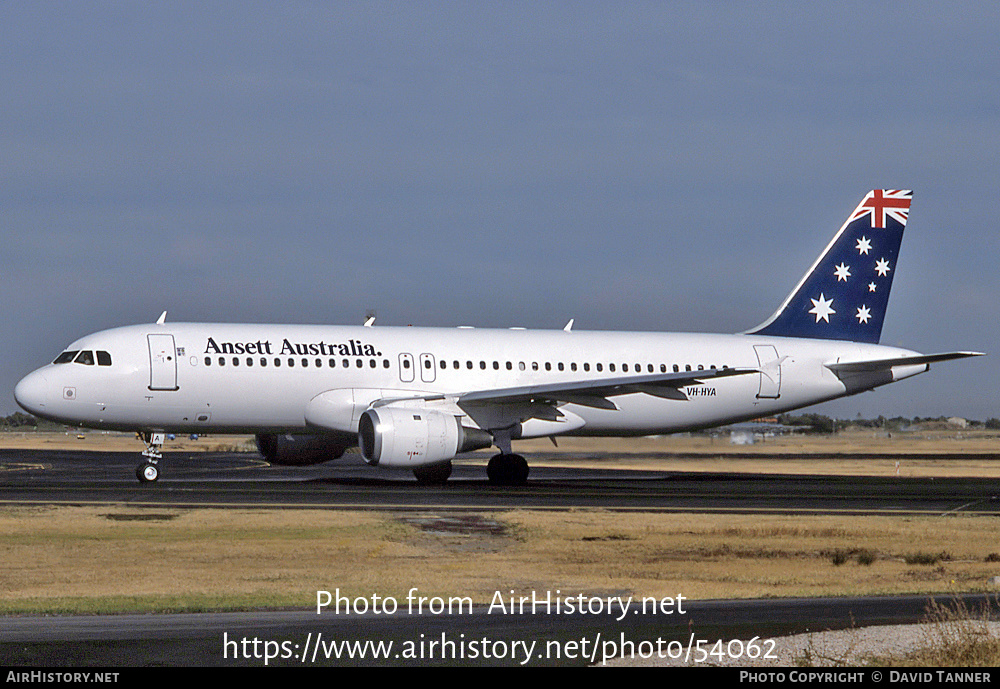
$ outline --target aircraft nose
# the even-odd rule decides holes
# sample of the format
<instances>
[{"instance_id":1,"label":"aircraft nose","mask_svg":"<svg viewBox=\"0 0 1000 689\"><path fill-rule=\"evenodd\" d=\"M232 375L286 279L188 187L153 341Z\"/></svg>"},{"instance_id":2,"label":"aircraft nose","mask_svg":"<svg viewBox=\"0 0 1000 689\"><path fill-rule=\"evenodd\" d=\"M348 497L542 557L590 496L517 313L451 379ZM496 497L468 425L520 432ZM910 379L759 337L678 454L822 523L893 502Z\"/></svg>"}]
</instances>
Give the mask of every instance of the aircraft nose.
<instances>
[{"instance_id":1,"label":"aircraft nose","mask_svg":"<svg viewBox=\"0 0 1000 689\"><path fill-rule=\"evenodd\" d=\"M48 381L44 373L39 370L26 375L15 387L14 394L16 402L24 409L30 413L37 415L44 414L47 402L48 392Z\"/></svg>"}]
</instances>

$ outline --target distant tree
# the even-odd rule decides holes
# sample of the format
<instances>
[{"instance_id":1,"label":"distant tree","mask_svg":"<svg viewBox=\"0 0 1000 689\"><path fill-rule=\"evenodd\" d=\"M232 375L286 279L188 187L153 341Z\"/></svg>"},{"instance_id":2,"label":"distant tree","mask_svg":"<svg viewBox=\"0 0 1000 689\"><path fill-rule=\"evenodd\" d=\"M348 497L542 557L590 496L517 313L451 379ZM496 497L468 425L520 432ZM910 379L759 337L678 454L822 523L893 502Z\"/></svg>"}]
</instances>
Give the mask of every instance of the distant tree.
<instances>
[{"instance_id":1,"label":"distant tree","mask_svg":"<svg viewBox=\"0 0 1000 689\"><path fill-rule=\"evenodd\" d=\"M31 415L20 412L15 413L0 419L0 427L7 429L13 428L30 427L38 427L38 419Z\"/></svg>"},{"instance_id":2,"label":"distant tree","mask_svg":"<svg viewBox=\"0 0 1000 689\"><path fill-rule=\"evenodd\" d=\"M984 427L988 429L1000 429L1000 419L994 418L990 418L985 421Z\"/></svg>"},{"instance_id":3,"label":"distant tree","mask_svg":"<svg viewBox=\"0 0 1000 689\"><path fill-rule=\"evenodd\" d=\"M813 433L832 433L835 431L836 423L834 419L820 414L804 414L798 415L782 414L777 417L778 422L784 425L802 427L806 432Z\"/></svg>"}]
</instances>

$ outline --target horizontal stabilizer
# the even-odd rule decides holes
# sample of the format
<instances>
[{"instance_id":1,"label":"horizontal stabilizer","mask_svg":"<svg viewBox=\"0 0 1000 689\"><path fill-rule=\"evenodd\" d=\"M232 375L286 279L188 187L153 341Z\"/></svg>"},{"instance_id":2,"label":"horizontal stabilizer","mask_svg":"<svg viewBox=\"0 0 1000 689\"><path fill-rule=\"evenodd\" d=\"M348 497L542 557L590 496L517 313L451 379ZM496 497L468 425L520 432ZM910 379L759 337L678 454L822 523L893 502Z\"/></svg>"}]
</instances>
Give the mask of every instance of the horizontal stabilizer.
<instances>
[{"instance_id":1,"label":"horizontal stabilizer","mask_svg":"<svg viewBox=\"0 0 1000 689\"><path fill-rule=\"evenodd\" d=\"M943 361L984 355L984 353L959 351L935 354L872 360L828 363L824 365L834 373L843 372L867 372L885 370L898 366L928 364Z\"/></svg>"}]
</instances>

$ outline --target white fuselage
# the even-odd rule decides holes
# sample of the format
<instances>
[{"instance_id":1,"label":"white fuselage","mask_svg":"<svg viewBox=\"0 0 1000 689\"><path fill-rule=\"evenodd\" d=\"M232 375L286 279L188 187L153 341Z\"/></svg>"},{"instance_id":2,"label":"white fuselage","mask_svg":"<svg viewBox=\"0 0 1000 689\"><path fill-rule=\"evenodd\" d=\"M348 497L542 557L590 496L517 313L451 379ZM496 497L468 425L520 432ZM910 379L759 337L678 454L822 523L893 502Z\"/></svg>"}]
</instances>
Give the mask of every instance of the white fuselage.
<instances>
[{"instance_id":1,"label":"white fuselage","mask_svg":"<svg viewBox=\"0 0 1000 689\"><path fill-rule=\"evenodd\" d=\"M559 407L565 415L559 426L543 421L525 424L521 437L568 433L606 436L669 433L762 417L859 392L927 370L926 364L898 367L879 375L861 376L845 381L823 365L832 362L899 357L915 354L907 350L852 342L743 335L502 329L166 323L123 327L88 335L71 344L66 351L107 352L111 365L72 362L49 364L21 380L15 392L19 404L41 417L84 427L130 431L245 433L306 433L328 430L307 422L307 410L313 398L331 391L368 391L353 397L361 412L372 400L461 393L580 381L598 381L642 374L729 367L761 371L684 386L681 398L671 399L639 392L613 397L616 410L568 403ZM339 429L357 433L356 412ZM463 419L463 425L484 427L480 419Z\"/></svg>"}]
</instances>

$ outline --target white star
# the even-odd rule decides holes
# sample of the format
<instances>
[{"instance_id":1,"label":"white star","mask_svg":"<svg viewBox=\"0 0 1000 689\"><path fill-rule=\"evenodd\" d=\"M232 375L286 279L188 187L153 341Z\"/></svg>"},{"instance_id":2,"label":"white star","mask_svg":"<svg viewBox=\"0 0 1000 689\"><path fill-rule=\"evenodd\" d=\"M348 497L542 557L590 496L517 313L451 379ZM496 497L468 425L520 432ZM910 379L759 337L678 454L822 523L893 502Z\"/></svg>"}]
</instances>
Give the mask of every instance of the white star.
<instances>
[{"instance_id":1,"label":"white star","mask_svg":"<svg viewBox=\"0 0 1000 689\"><path fill-rule=\"evenodd\" d=\"M849 270L849 266L845 265L842 261L842 263L836 267L835 274L837 277L838 281L843 281L847 282L848 278L851 274Z\"/></svg>"},{"instance_id":2,"label":"white star","mask_svg":"<svg viewBox=\"0 0 1000 689\"><path fill-rule=\"evenodd\" d=\"M877 261L875 271L881 276L885 276L890 270L888 262L883 258Z\"/></svg>"},{"instance_id":3,"label":"white star","mask_svg":"<svg viewBox=\"0 0 1000 689\"><path fill-rule=\"evenodd\" d=\"M863 305L858 308L858 312L856 315L860 323L868 323L870 316L870 310L867 306Z\"/></svg>"},{"instance_id":4,"label":"white star","mask_svg":"<svg viewBox=\"0 0 1000 689\"><path fill-rule=\"evenodd\" d=\"M833 300L826 300L824 294L821 293L818 300L814 299L809 299L812 301L814 308L807 312L816 315L816 323L818 323L821 319L829 323L829 315L835 313L836 313L831 307Z\"/></svg>"},{"instance_id":5,"label":"white star","mask_svg":"<svg viewBox=\"0 0 1000 689\"><path fill-rule=\"evenodd\" d=\"M859 239L858 243L855 248L859 250L859 254L863 254L868 255L869 251L871 247L871 241L864 236Z\"/></svg>"},{"instance_id":6,"label":"white star","mask_svg":"<svg viewBox=\"0 0 1000 689\"><path fill-rule=\"evenodd\" d=\"M876 290L876 285L874 282L870 282L868 286L870 292L875 292Z\"/></svg>"}]
</instances>

